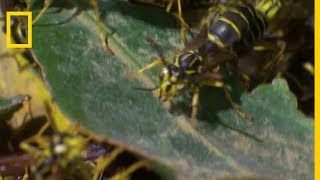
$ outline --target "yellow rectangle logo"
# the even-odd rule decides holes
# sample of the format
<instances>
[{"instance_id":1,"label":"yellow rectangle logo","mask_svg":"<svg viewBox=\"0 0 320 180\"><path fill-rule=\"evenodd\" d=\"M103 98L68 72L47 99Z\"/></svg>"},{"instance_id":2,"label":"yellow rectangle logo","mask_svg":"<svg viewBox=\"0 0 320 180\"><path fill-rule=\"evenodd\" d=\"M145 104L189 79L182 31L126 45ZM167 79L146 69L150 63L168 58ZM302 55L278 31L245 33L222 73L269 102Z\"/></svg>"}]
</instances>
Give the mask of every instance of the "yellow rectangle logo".
<instances>
[{"instance_id":1,"label":"yellow rectangle logo","mask_svg":"<svg viewBox=\"0 0 320 180\"><path fill-rule=\"evenodd\" d=\"M7 48L32 48L32 12L11 11L10 11L7 11L6 16L6 29L7 33L6 40ZM12 44L11 41L12 40L11 35L11 20L12 16L27 16L27 43L25 44Z\"/></svg>"}]
</instances>

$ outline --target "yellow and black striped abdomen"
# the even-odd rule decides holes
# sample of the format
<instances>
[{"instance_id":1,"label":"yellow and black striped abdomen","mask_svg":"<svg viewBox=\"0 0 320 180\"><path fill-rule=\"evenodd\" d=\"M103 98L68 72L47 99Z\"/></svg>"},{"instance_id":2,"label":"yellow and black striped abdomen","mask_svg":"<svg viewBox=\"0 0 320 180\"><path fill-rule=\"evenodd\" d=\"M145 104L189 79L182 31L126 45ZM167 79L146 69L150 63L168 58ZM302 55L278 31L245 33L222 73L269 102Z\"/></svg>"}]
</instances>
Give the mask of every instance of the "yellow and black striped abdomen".
<instances>
[{"instance_id":1,"label":"yellow and black striped abdomen","mask_svg":"<svg viewBox=\"0 0 320 180\"><path fill-rule=\"evenodd\" d=\"M220 47L225 47L230 46L234 43L239 41L243 41L245 43L250 43L260 38L261 38L266 27L266 22L262 15L254 9L253 5L247 4L239 5L231 6L214 21L208 30L208 36L209 40L213 42Z\"/></svg>"}]
</instances>

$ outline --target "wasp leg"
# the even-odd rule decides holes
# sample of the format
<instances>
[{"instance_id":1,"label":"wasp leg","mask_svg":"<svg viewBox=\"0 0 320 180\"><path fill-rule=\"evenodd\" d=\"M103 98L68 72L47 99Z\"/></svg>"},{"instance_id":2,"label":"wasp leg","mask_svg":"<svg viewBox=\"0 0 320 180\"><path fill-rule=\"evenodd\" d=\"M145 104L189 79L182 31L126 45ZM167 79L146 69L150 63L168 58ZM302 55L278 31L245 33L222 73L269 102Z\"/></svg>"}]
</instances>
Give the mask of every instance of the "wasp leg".
<instances>
[{"instance_id":1,"label":"wasp leg","mask_svg":"<svg viewBox=\"0 0 320 180\"><path fill-rule=\"evenodd\" d=\"M192 127L196 129L197 127L198 122L197 118L198 110L199 98L200 90L198 86L196 86L193 93L192 104L192 112L191 116L192 118L191 125L194 126Z\"/></svg>"},{"instance_id":2,"label":"wasp leg","mask_svg":"<svg viewBox=\"0 0 320 180\"><path fill-rule=\"evenodd\" d=\"M146 70L152 69L153 68L159 65L163 64L163 60L159 59L158 59L142 68L138 71L136 72L134 72L127 74L127 77L131 78L137 76L139 74L140 74Z\"/></svg>"},{"instance_id":3,"label":"wasp leg","mask_svg":"<svg viewBox=\"0 0 320 180\"><path fill-rule=\"evenodd\" d=\"M41 150L40 150L32 144L36 144L38 145L42 148L44 149L49 147L47 140L38 135L35 135L25 140L20 143L20 148L25 151L35 155L37 155L41 154Z\"/></svg>"},{"instance_id":4,"label":"wasp leg","mask_svg":"<svg viewBox=\"0 0 320 180\"><path fill-rule=\"evenodd\" d=\"M271 75L274 69L281 63L286 59L284 55L284 52L286 48L286 43L283 41L278 41L277 45L279 50L278 51L276 55L272 58L272 60L263 67L263 71L266 72L264 77L263 82L266 82Z\"/></svg>"},{"instance_id":5,"label":"wasp leg","mask_svg":"<svg viewBox=\"0 0 320 180\"><path fill-rule=\"evenodd\" d=\"M182 41L185 46L189 43L188 42L186 36L186 31L189 30L189 26L185 21L182 14L181 0L177 0L178 14L179 15L175 15L177 19L178 19L181 26L180 35ZM168 13L171 9L173 5L174 1L175 0L170 0L170 1L167 6L166 9L166 10Z\"/></svg>"},{"instance_id":6,"label":"wasp leg","mask_svg":"<svg viewBox=\"0 0 320 180\"><path fill-rule=\"evenodd\" d=\"M117 180L126 179L130 179L130 175L139 169L145 167L147 167L147 162L145 161L140 161L136 162L130 166L126 169L121 172L116 174L109 179Z\"/></svg>"},{"instance_id":7,"label":"wasp leg","mask_svg":"<svg viewBox=\"0 0 320 180\"><path fill-rule=\"evenodd\" d=\"M187 23L185 21L182 14L181 0L177 0L178 2L177 1L178 9L178 19L179 19L182 26L188 28L189 27Z\"/></svg>"},{"instance_id":8,"label":"wasp leg","mask_svg":"<svg viewBox=\"0 0 320 180\"><path fill-rule=\"evenodd\" d=\"M174 2L174 0L170 0L166 8L166 10L168 13L171 9Z\"/></svg>"},{"instance_id":9,"label":"wasp leg","mask_svg":"<svg viewBox=\"0 0 320 180\"><path fill-rule=\"evenodd\" d=\"M111 152L111 154L105 157L101 157L97 159L97 164L94 171L95 171L94 174L93 179L100 179L97 177L100 177L105 169L109 166L110 166L113 161L122 153L125 151L124 149L120 147L121 148L117 148Z\"/></svg>"},{"instance_id":10,"label":"wasp leg","mask_svg":"<svg viewBox=\"0 0 320 180\"><path fill-rule=\"evenodd\" d=\"M110 48L108 44L108 41L103 32L102 27L102 23L101 14L99 8L98 1L96 0L90 0L91 5L95 13L97 19L97 23L98 33L103 49L113 55L114 54L112 50Z\"/></svg>"},{"instance_id":11,"label":"wasp leg","mask_svg":"<svg viewBox=\"0 0 320 180\"><path fill-rule=\"evenodd\" d=\"M229 91L226 87L222 81L212 79L211 81L209 80L202 80L202 83L209 86L223 88L225 95L225 96L232 106L232 107L235 111L239 117L250 120L252 119L252 115L246 113L241 111L241 110L238 104L234 102L232 97Z\"/></svg>"},{"instance_id":12,"label":"wasp leg","mask_svg":"<svg viewBox=\"0 0 320 180\"><path fill-rule=\"evenodd\" d=\"M188 43L186 36L186 31L189 30L189 26L188 25L185 21L182 14L181 1L182 0L178 0L178 18L180 22L181 25L180 36L185 47Z\"/></svg>"},{"instance_id":13,"label":"wasp leg","mask_svg":"<svg viewBox=\"0 0 320 180\"><path fill-rule=\"evenodd\" d=\"M26 180L30 179L28 171L28 168L25 168L25 172L23 176L22 175L22 180Z\"/></svg>"},{"instance_id":14,"label":"wasp leg","mask_svg":"<svg viewBox=\"0 0 320 180\"><path fill-rule=\"evenodd\" d=\"M309 62L307 62L303 64L303 68L313 76L314 76L314 65Z\"/></svg>"},{"instance_id":15,"label":"wasp leg","mask_svg":"<svg viewBox=\"0 0 320 180\"><path fill-rule=\"evenodd\" d=\"M54 1L52 0L45 0L45 2L44 6L37 15L32 22L32 25L34 25L39 19L43 14L49 7L52 3Z\"/></svg>"},{"instance_id":16,"label":"wasp leg","mask_svg":"<svg viewBox=\"0 0 320 180\"><path fill-rule=\"evenodd\" d=\"M27 121L28 115L31 120L33 119L32 107L31 102L31 96L27 95L24 100L24 104L25 103L27 104L28 112L26 112L23 118L22 122L25 123Z\"/></svg>"},{"instance_id":17,"label":"wasp leg","mask_svg":"<svg viewBox=\"0 0 320 180\"><path fill-rule=\"evenodd\" d=\"M51 123L49 121L45 123L40 129L37 134L38 135L42 135L44 131L48 129L50 127Z\"/></svg>"},{"instance_id":18,"label":"wasp leg","mask_svg":"<svg viewBox=\"0 0 320 180\"><path fill-rule=\"evenodd\" d=\"M228 89L225 86L221 87L223 88L225 95L225 96L232 106L235 111L239 117L250 120L252 119L252 115L250 114L248 114L244 112L242 112L238 104L234 102L232 97Z\"/></svg>"},{"instance_id":19,"label":"wasp leg","mask_svg":"<svg viewBox=\"0 0 320 180\"><path fill-rule=\"evenodd\" d=\"M180 37L185 47L186 46L188 45L188 41L186 35L186 31L187 31L185 27L181 27L180 33Z\"/></svg>"}]
</instances>

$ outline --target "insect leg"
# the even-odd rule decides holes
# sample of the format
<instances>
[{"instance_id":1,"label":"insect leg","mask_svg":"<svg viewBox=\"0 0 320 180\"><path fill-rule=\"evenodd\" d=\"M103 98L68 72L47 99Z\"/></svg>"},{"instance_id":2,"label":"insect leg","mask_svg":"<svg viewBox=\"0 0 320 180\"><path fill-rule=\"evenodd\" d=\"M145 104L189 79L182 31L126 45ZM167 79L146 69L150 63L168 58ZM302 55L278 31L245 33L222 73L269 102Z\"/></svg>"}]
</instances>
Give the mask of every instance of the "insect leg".
<instances>
[{"instance_id":1,"label":"insect leg","mask_svg":"<svg viewBox=\"0 0 320 180\"><path fill-rule=\"evenodd\" d=\"M99 8L98 1L96 0L90 0L91 5L95 13L97 20L96 24L97 22L98 33L103 49L110 53L111 54L113 54L113 51L109 48L107 39L106 38L103 32L102 27L102 23L101 14Z\"/></svg>"},{"instance_id":2,"label":"insect leg","mask_svg":"<svg viewBox=\"0 0 320 180\"><path fill-rule=\"evenodd\" d=\"M274 69L279 66L280 63L284 63L283 62L285 59L284 52L286 48L286 43L283 41L278 41L277 46L278 44L278 49L279 49L277 53L271 61L264 66L264 68L263 68L266 73L264 77L263 82L266 82L271 75Z\"/></svg>"},{"instance_id":3,"label":"insect leg","mask_svg":"<svg viewBox=\"0 0 320 180\"><path fill-rule=\"evenodd\" d=\"M171 9L174 2L174 0L170 0L166 8L166 10L168 13Z\"/></svg>"},{"instance_id":4,"label":"insect leg","mask_svg":"<svg viewBox=\"0 0 320 180\"><path fill-rule=\"evenodd\" d=\"M48 9L51 4L52 4L53 0L45 0L45 2L44 6L37 15L32 22L32 26L33 25L37 22L44 12Z\"/></svg>"},{"instance_id":5,"label":"insect leg","mask_svg":"<svg viewBox=\"0 0 320 180\"><path fill-rule=\"evenodd\" d=\"M117 180L126 179L130 179L130 175L134 172L143 167L147 167L147 162L142 160L143 161L140 161L136 162L125 170L123 170L123 172L118 173L111 177L110 179Z\"/></svg>"},{"instance_id":6,"label":"insect leg","mask_svg":"<svg viewBox=\"0 0 320 180\"><path fill-rule=\"evenodd\" d=\"M98 179L99 176L102 175L102 174L104 170L105 169L110 166L113 161L122 153L124 152L124 149L120 147L112 151L110 155L103 157L98 158L97 160L97 164L94 171L95 171L94 174L93 179Z\"/></svg>"},{"instance_id":7,"label":"insect leg","mask_svg":"<svg viewBox=\"0 0 320 180\"><path fill-rule=\"evenodd\" d=\"M211 79L213 80L208 79L206 80L202 80L201 83L202 83L209 86L223 88L225 95L225 96L232 106L232 107L235 111L239 117L250 120L252 119L252 115L242 112L239 106L239 105L234 102L232 97L229 91L222 81Z\"/></svg>"},{"instance_id":8,"label":"insect leg","mask_svg":"<svg viewBox=\"0 0 320 180\"><path fill-rule=\"evenodd\" d=\"M198 110L199 98L200 90L198 86L196 86L193 92L192 105L192 113L191 118L192 116L192 121L191 123L194 129L195 128L196 130L197 126L197 116Z\"/></svg>"},{"instance_id":9,"label":"insect leg","mask_svg":"<svg viewBox=\"0 0 320 180\"><path fill-rule=\"evenodd\" d=\"M250 120L252 119L252 115L242 112L239 106L239 105L234 102L232 97L228 89L224 86L221 88L223 88L225 95L225 96L232 106L235 111L239 117Z\"/></svg>"},{"instance_id":10,"label":"insect leg","mask_svg":"<svg viewBox=\"0 0 320 180\"><path fill-rule=\"evenodd\" d=\"M177 1L178 5L178 18L180 22L181 26L180 35L182 41L185 47L188 44L186 36L186 32L189 28L188 24L185 21L182 15L181 0L177 0L178 2Z\"/></svg>"},{"instance_id":11,"label":"insect leg","mask_svg":"<svg viewBox=\"0 0 320 180\"><path fill-rule=\"evenodd\" d=\"M186 32L189 28L188 24L185 21L182 14L181 0L176 0L177 2L178 11L178 15L176 15L177 20L178 19L181 26L180 35L182 41L185 46L188 44L186 36ZM168 13L171 9L173 5L175 0L170 0L170 1L167 6L166 9L166 10Z\"/></svg>"},{"instance_id":12,"label":"insect leg","mask_svg":"<svg viewBox=\"0 0 320 180\"><path fill-rule=\"evenodd\" d=\"M314 76L314 65L312 63L308 62L307 62L303 64L303 68L313 76Z\"/></svg>"},{"instance_id":13,"label":"insect leg","mask_svg":"<svg viewBox=\"0 0 320 180\"><path fill-rule=\"evenodd\" d=\"M49 147L49 145L46 139L41 138L41 136L37 135L35 135L25 140L20 143L20 148L25 151L33 154L37 156L37 155L41 154L41 150L32 144L36 144L38 145L42 148L44 149Z\"/></svg>"},{"instance_id":14,"label":"insect leg","mask_svg":"<svg viewBox=\"0 0 320 180\"><path fill-rule=\"evenodd\" d=\"M182 14L181 0L177 0L178 2L177 1L178 9L178 19L179 19L182 26L183 27L188 28L188 25L185 21Z\"/></svg>"}]
</instances>

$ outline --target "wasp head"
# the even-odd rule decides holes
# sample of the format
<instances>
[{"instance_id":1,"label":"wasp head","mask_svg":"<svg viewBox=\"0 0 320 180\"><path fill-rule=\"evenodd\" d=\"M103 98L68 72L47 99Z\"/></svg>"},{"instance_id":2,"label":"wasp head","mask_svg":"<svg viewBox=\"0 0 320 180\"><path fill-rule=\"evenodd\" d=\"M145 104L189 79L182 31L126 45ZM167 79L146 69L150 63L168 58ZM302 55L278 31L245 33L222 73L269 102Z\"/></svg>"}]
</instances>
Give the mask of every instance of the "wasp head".
<instances>
[{"instance_id":1,"label":"wasp head","mask_svg":"<svg viewBox=\"0 0 320 180\"><path fill-rule=\"evenodd\" d=\"M175 59L174 59L173 63L166 64L161 70L159 75L160 81L160 85L158 89L158 96L161 101L167 101L180 94L187 90L189 86L191 86L193 82L191 77L195 74L201 73L201 69L202 65L201 66L202 59L197 52L193 51L189 51L184 53L176 55Z\"/></svg>"}]
</instances>

